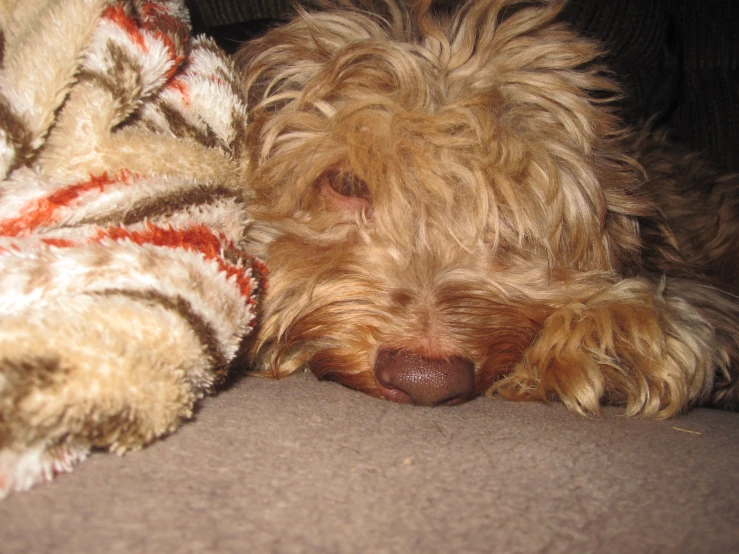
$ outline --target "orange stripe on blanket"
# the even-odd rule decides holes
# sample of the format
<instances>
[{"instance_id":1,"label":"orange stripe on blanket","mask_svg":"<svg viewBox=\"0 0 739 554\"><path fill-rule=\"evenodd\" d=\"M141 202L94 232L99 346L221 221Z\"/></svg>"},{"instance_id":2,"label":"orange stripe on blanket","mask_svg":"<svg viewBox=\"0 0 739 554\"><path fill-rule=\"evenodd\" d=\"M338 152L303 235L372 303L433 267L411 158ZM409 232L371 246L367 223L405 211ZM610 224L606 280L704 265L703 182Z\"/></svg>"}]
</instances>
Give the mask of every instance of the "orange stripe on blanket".
<instances>
[{"instance_id":1,"label":"orange stripe on blanket","mask_svg":"<svg viewBox=\"0 0 739 554\"><path fill-rule=\"evenodd\" d=\"M152 32L155 38L163 43L167 49L173 65L166 73L165 77L167 81L173 77L182 65L185 60L185 56L177 54L175 46L170 35L177 34L181 35L186 43L188 39L188 29L181 20L169 14L165 8L156 2L148 2L141 5L142 23L143 27Z\"/></svg>"},{"instance_id":2,"label":"orange stripe on blanket","mask_svg":"<svg viewBox=\"0 0 739 554\"><path fill-rule=\"evenodd\" d=\"M60 238L55 238L42 238L41 242L50 247L65 248L72 247L78 245L73 241L68 239Z\"/></svg>"},{"instance_id":3,"label":"orange stripe on blanket","mask_svg":"<svg viewBox=\"0 0 739 554\"><path fill-rule=\"evenodd\" d=\"M236 249L231 242L223 237L216 236L209 228L202 224L184 229L177 229L170 227L162 227L147 223L145 231L131 231L118 227L113 227L105 231L101 230L91 240L95 242L101 242L108 238L117 241L128 240L139 245L148 244L152 245L199 252L207 259L215 261L221 271L225 272L227 280L234 276L241 294L246 300L248 304L253 304L252 289L250 278L244 267L239 267L226 261L222 255L222 250L234 250L238 252L240 257L249 258L246 254ZM255 261L254 266L258 273L255 277L263 284L265 279L266 269L261 263Z\"/></svg>"},{"instance_id":4,"label":"orange stripe on blanket","mask_svg":"<svg viewBox=\"0 0 739 554\"><path fill-rule=\"evenodd\" d=\"M148 53L149 49L142 31L149 31L155 39L161 41L167 50L169 58L173 66L164 74L165 80L170 80L176 73L185 61L185 56L177 54L175 46L169 34L161 29L184 34L183 40L187 40L187 29L182 22L168 14L162 7L151 3L142 5L143 20L141 24L127 15L121 4L110 6L104 10L102 17L119 26L127 35L133 44L143 52Z\"/></svg>"},{"instance_id":5,"label":"orange stripe on blanket","mask_svg":"<svg viewBox=\"0 0 739 554\"><path fill-rule=\"evenodd\" d=\"M166 88L177 92L181 97L186 108L189 108L191 103L191 98L189 89L188 85L179 78L176 77L167 84Z\"/></svg>"},{"instance_id":6,"label":"orange stripe on blanket","mask_svg":"<svg viewBox=\"0 0 739 554\"><path fill-rule=\"evenodd\" d=\"M222 87L226 87L227 85L225 81L221 78L217 76L213 75L209 75L209 80L217 85Z\"/></svg>"},{"instance_id":7,"label":"orange stripe on blanket","mask_svg":"<svg viewBox=\"0 0 739 554\"><path fill-rule=\"evenodd\" d=\"M120 27L125 31L129 38L141 51L146 52L148 51L144 38L140 32L140 28L134 20L126 15L125 11L122 4L108 6L103 12L102 17L111 21Z\"/></svg>"},{"instance_id":8,"label":"orange stripe on blanket","mask_svg":"<svg viewBox=\"0 0 739 554\"><path fill-rule=\"evenodd\" d=\"M126 183L131 176L131 171L123 170L111 178L107 173L97 176L91 176L88 181L68 186L53 192L47 196L35 199L31 201L19 210L19 216L0 221L0 236L18 236L24 233L28 234L39 227L50 225L58 221L60 210L67 207L84 193L97 188L101 193L108 185Z\"/></svg>"}]
</instances>

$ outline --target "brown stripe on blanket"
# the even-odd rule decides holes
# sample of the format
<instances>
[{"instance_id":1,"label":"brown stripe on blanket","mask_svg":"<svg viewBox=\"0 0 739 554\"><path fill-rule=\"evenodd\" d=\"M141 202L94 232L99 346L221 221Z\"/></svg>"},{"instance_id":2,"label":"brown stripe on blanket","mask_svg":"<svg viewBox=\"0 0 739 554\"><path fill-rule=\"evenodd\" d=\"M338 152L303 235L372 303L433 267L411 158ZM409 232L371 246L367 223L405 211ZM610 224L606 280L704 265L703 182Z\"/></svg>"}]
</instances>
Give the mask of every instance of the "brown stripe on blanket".
<instances>
[{"instance_id":1,"label":"brown stripe on blanket","mask_svg":"<svg viewBox=\"0 0 739 554\"><path fill-rule=\"evenodd\" d=\"M246 94L240 80L236 80L234 77L240 73L236 70L228 72L221 67L217 67L215 71L216 76L228 85L233 95L240 100L243 105L246 106Z\"/></svg>"},{"instance_id":2,"label":"brown stripe on blanket","mask_svg":"<svg viewBox=\"0 0 739 554\"><path fill-rule=\"evenodd\" d=\"M102 226L111 225L122 225L127 226L146 220L152 220L165 218L193 206L203 206L224 198L238 198L239 194L235 191L223 185L210 186L200 185L184 191L177 191L165 195L146 198L137 202L130 208L100 217L87 217L74 225L94 224Z\"/></svg>"},{"instance_id":3,"label":"brown stripe on blanket","mask_svg":"<svg viewBox=\"0 0 739 554\"><path fill-rule=\"evenodd\" d=\"M129 16L143 30L153 31L158 35L158 39L171 47L174 57L188 55L190 30L189 26L177 16L169 13L164 9L152 9L151 4L156 4L162 2L143 1L139 0L130 4L131 12Z\"/></svg>"},{"instance_id":4,"label":"brown stripe on blanket","mask_svg":"<svg viewBox=\"0 0 739 554\"><path fill-rule=\"evenodd\" d=\"M231 151L234 158L239 159L245 155L247 118L236 107L232 110L231 119L231 127L234 131L234 137L229 145ZM240 102L242 106L247 107L247 96L241 81L233 78L240 73L235 69L230 72L226 72L223 68L218 67L215 72L217 77L227 84L231 92Z\"/></svg>"},{"instance_id":5,"label":"brown stripe on blanket","mask_svg":"<svg viewBox=\"0 0 739 554\"><path fill-rule=\"evenodd\" d=\"M8 448L14 446L13 442L24 443L33 443L46 433L46 429L43 425L36 427L28 424L21 409L17 409L26 398L41 391L48 391L54 387L62 385L66 380L70 369L61 364L61 360L57 357L41 356L30 356L21 360L9 359L2 359L3 377L6 385L0 398L0 448Z\"/></svg>"},{"instance_id":6,"label":"brown stripe on blanket","mask_svg":"<svg viewBox=\"0 0 739 554\"><path fill-rule=\"evenodd\" d=\"M247 118L236 107L232 110L230 127L234 130L234 137L229 145L232 154L235 159L240 159L245 155ZM224 82L229 88L234 97L238 99L242 106L247 107L247 97L241 81L233 78L240 73L234 69L229 72L225 71L222 67L218 67L215 72L216 76Z\"/></svg>"},{"instance_id":7,"label":"brown stripe on blanket","mask_svg":"<svg viewBox=\"0 0 739 554\"><path fill-rule=\"evenodd\" d=\"M0 94L0 124L6 132L9 141L15 150L15 157L12 164L8 170L9 173L32 159L34 153L31 144L32 134L25 121L13 111L7 99L4 95Z\"/></svg>"},{"instance_id":8,"label":"brown stripe on blanket","mask_svg":"<svg viewBox=\"0 0 739 554\"><path fill-rule=\"evenodd\" d=\"M8 393L0 397L0 448L20 448L53 439L48 451L53 457L55 448L66 453L66 447L83 437L94 447L108 448L115 443L120 448L134 448L142 446L154 439L151 423L146 418L146 413L125 404L113 414L99 397L91 404L64 404L65 390L74 387L89 387L89 381L75 381L73 368L65 366L60 358L39 356L21 360L3 360L3 375L9 382ZM181 418L188 416L192 405L192 401L181 406L178 411L171 415L174 424ZM35 402L27 403L25 399L40 392L47 394L48 400L41 409ZM38 418L41 410L44 418Z\"/></svg>"},{"instance_id":9,"label":"brown stripe on blanket","mask_svg":"<svg viewBox=\"0 0 739 554\"><path fill-rule=\"evenodd\" d=\"M166 133L166 129L159 125L154 121L150 119L144 118L141 115L141 113L133 114L129 120L129 125L138 125L144 130L153 134L162 134Z\"/></svg>"},{"instance_id":10,"label":"brown stripe on blanket","mask_svg":"<svg viewBox=\"0 0 739 554\"><path fill-rule=\"evenodd\" d=\"M136 59L132 57L120 46L109 40L106 45L109 56L113 63L107 73L102 73L83 69L78 76L78 81L82 83L87 82L108 92L115 101L115 113L116 123L123 121L136 107L142 86L142 66Z\"/></svg>"},{"instance_id":11,"label":"brown stripe on blanket","mask_svg":"<svg viewBox=\"0 0 739 554\"><path fill-rule=\"evenodd\" d=\"M214 379L214 384L219 384L226 378L228 367L230 362L222 351L214 327L195 311L189 301L179 296L171 297L152 289L144 290L122 289L105 289L91 294L106 297L119 296L142 302L152 304L177 313L193 330L202 346L204 352L209 359Z\"/></svg>"},{"instance_id":12,"label":"brown stripe on blanket","mask_svg":"<svg viewBox=\"0 0 739 554\"><path fill-rule=\"evenodd\" d=\"M210 148L218 147L222 150L226 150L225 146L218 136L209 126L204 131L187 121L187 120L180 111L164 102L159 102L158 107L165 118L173 134L178 138L191 137L204 146Z\"/></svg>"},{"instance_id":13,"label":"brown stripe on blanket","mask_svg":"<svg viewBox=\"0 0 739 554\"><path fill-rule=\"evenodd\" d=\"M0 67L4 67L4 58L5 54L6 40L5 33L3 29L0 29Z\"/></svg>"},{"instance_id":14,"label":"brown stripe on blanket","mask_svg":"<svg viewBox=\"0 0 739 554\"><path fill-rule=\"evenodd\" d=\"M10 385L4 388L11 396L3 398L3 401L19 402L34 392L47 389L64 381L69 373L69 368L62 365L59 357L43 356L31 356L19 360L11 359L3 359L2 363L4 380ZM3 415L10 411L2 410Z\"/></svg>"},{"instance_id":15,"label":"brown stripe on blanket","mask_svg":"<svg viewBox=\"0 0 739 554\"><path fill-rule=\"evenodd\" d=\"M243 113L236 109L234 109L231 118L231 125L235 131L230 146L233 158L237 160L247 157L247 135L246 131L247 123L247 118Z\"/></svg>"},{"instance_id":16,"label":"brown stripe on blanket","mask_svg":"<svg viewBox=\"0 0 739 554\"><path fill-rule=\"evenodd\" d=\"M222 258L234 266L238 266L248 260L248 256L244 252L244 251L232 246L229 246L222 251ZM259 284L256 288L258 295L265 289L263 280L259 280ZM257 272L257 280L259 278Z\"/></svg>"}]
</instances>

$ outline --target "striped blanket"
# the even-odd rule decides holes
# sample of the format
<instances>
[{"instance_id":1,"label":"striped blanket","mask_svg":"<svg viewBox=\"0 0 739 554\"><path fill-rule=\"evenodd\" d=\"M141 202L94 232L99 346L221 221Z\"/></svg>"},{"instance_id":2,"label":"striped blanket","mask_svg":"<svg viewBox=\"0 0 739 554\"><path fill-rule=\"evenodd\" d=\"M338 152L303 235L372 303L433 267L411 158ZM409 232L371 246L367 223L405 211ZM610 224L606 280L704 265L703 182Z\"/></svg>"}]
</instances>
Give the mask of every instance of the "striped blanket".
<instances>
[{"instance_id":1,"label":"striped blanket","mask_svg":"<svg viewBox=\"0 0 739 554\"><path fill-rule=\"evenodd\" d=\"M190 38L188 13L180 0L4 0L0 5L0 178L0 396L0 496L69 470L95 447L120 452L140 447L175 430L191 414L195 401L220 384L254 324L265 271L259 262L240 249L246 228L243 148L247 105L231 62L208 38Z\"/></svg>"}]
</instances>

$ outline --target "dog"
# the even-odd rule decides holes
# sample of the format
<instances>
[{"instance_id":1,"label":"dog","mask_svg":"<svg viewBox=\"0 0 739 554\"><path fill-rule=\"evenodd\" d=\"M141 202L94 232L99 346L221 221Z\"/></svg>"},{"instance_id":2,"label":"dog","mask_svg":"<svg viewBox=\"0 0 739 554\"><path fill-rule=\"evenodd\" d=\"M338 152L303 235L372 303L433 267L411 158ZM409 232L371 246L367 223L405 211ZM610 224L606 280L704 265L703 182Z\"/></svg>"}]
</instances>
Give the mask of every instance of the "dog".
<instances>
[{"instance_id":1,"label":"dog","mask_svg":"<svg viewBox=\"0 0 739 554\"><path fill-rule=\"evenodd\" d=\"M618 116L614 101L621 91L602 64L602 48L556 19L564 1L470 0L451 15L436 15L430 0L422 0L410 6L392 1L333 0L317 10L301 9L293 20L244 45L236 55L251 105L247 133L251 218L248 249L261 257L271 271L260 325L249 353L256 367L279 377L308 367L316 375L381 398L420 405L455 405L485 393L513 400L562 401L571 411L593 417L604 404L621 406L625 415L667 418L700 404L736 409L739 402L739 301L739 178L719 175L694 156L670 145L662 134L629 129Z\"/></svg>"}]
</instances>

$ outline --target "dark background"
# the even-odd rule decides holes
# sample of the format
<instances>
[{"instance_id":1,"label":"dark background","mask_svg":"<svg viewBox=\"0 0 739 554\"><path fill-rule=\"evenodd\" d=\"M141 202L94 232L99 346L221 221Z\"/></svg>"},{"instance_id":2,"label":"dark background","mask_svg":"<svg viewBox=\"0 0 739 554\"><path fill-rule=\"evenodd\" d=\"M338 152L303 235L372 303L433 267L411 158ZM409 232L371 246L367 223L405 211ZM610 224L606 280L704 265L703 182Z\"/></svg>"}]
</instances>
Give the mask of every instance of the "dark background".
<instances>
[{"instance_id":1,"label":"dark background","mask_svg":"<svg viewBox=\"0 0 739 554\"><path fill-rule=\"evenodd\" d=\"M718 169L739 171L739 30L739 3L735 0L571 0L561 17L572 24L584 34L603 41L610 52L608 60L628 95L623 104L623 116L631 123L656 117L658 122L672 130L673 137L693 150L702 152ZM241 42L263 31L268 25L287 19L292 10L290 0L186 0L191 12L194 31L210 33L225 50L234 51ZM439 0L441 8L455 5L455 0Z\"/></svg>"}]
</instances>

